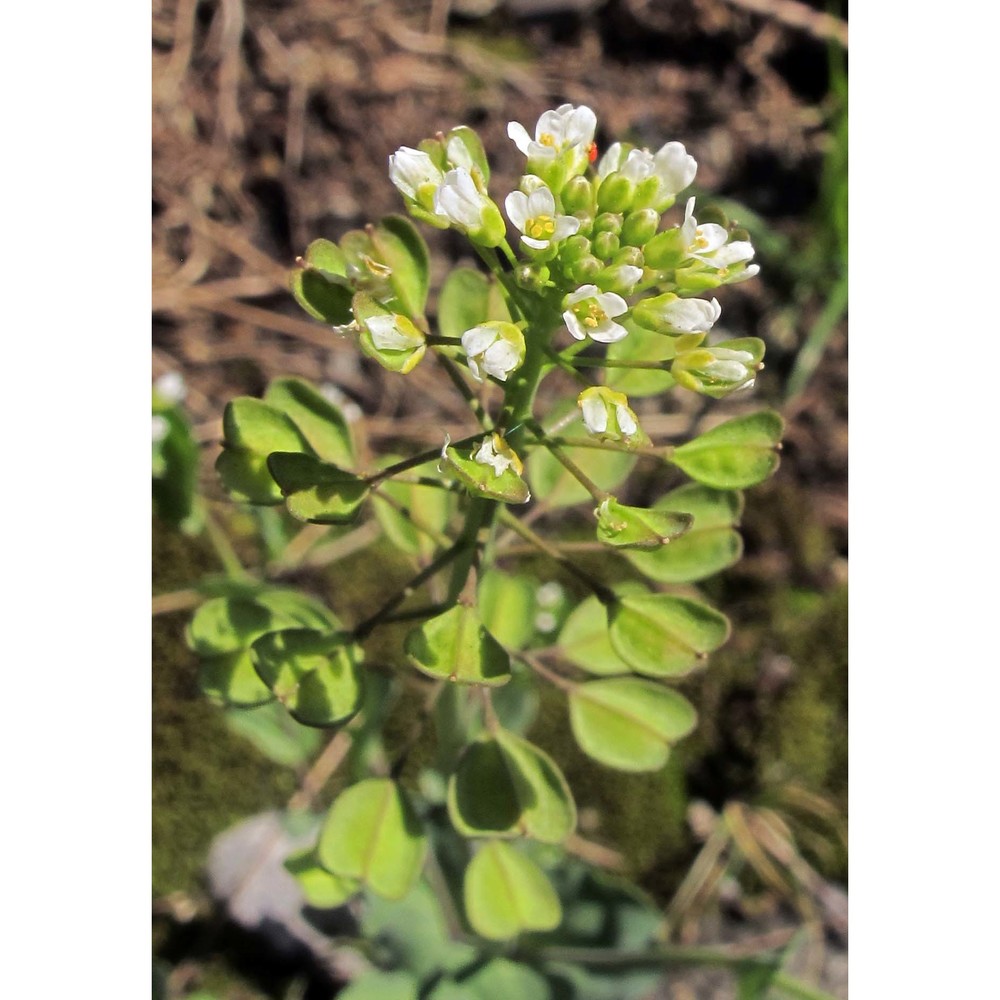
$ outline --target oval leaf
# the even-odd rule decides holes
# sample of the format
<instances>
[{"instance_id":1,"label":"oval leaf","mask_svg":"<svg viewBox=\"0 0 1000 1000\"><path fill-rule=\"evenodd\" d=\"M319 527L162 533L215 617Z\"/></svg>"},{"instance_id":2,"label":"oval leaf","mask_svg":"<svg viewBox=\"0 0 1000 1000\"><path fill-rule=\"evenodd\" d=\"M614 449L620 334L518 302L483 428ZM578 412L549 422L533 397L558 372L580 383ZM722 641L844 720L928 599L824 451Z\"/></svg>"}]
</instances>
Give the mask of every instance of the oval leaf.
<instances>
[{"instance_id":1,"label":"oval leaf","mask_svg":"<svg viewBox=\"0 0 1000 1000\"><path fill-rule=\"evenodd\" d=\"M468 865L464 881L464 902L469 923L479 935L490 940L509 940L524 931L549 931L558 926L562 916L559 898L544 872L532 861L505 842L493 841L482 847Z\"/></svg>"},{"instance_id":2,"label":"oval leaf","mask_svg":"<svg viewBox=\"0 0 1000 1000\"><path fill-rule=\"evenodd\" d=\"M678 693L658 684L634 678L613 678L588 682L573 689L569 697L570 720L574 735L581 749L595 760L619 770L634 772L657 771L666 763L672 743L690 734L696 722L696 714L690 703Z\"/></svg>"},{"instance_id":3,"label":"oval leaf","mask_svg":"<svg viewBox=\"0 0 1000 1000\"><path fill-rule=\"evenodd\" d=\"M570 614L559 636L558 643L560 655L574 665L592 674L605 675L631 674L632 668L619 655L611 644L606 611L595 595L587 598Z\"/></svg>"},{"instance_id":4,"label":"oval leaf","mask_svg":"<svg viewBox=\"0 0 1000 1000\"><path fill-rule=\"evenodd\" d=\"M389 282L405 313L412 319L422 316L429 290L429 257L427 247L422 237L410 221L403 216L391 215L384 218L372 231L371 237L379 259L391 268Z\"/></svg>"},{"instance_id":5,"label":"oval leaf","mask_svg":"<svg viewBox=\"0 0 1000 1000\"><path fill-rule=\"evenodd\" d=\"M283 865L297 881L307 904L320 909L329 909L342 905L360 890L360 883L354 879L344 878L326 871L320 864L315 850L310 848L293 853L286 860Z\"/></svg>"},{"instance_id":6,"label":"oval leaf","mask_svg":"<svg viewBox=\"0 0 1000 1000\"><path fill-rule=\"evenodd\" d=\"M690 514L628 506L620 503L614 497L601 502L595 512L597 519L597 537L603 544L624 549L658 549L683 535L689 528L693 519Z\"/></svg>"},{"instance_id":7,"label":"oval leaf","mask_svg":"<svg viewBox=\"0 0 1000 1000\"><path fill-rule=\"evenodd\" d=\"M544 447L537 447L527 461L527 476L535 495L544 499L546 506L551 509L575 505L591 499L591 495L573 475ZM636 462L635 456L625 452L587 448L563 447L562 451L602 490L612 491L624 481Z\"/></svg>"},{"instance_id":8,"label":"oval leaf","mask_svg":"<svg viewBox=\"0 0 1000 1000\"><path fill-rule=\"evenodd\" d=\"M676 353L675 338L651 332L642 328L629 317L625 317L623 324L630 334L607 348L608 360L647 361L671 361ZM631 398L662 394L674 385L674 379L668 370L626 368L609 368L605 370L605 384Z\"/></svg>"},{"instance_id":9,"label":"oval leaf","mask_svg":"<svg viewBox=\"0 0 1000 1000\"><path fill-rule=\"evenodd\" d=\"M752 486L765 480L777 469L779 462L778 450L784 426L782 418L774 411L762 411L730 420L677 448L669 460L698 483L721 489L739 489Z\"/></svg>"},{"instance_id":10,"label":"oval leaf","mask_svg":"<svg viewBox=\"0 0 1000 1000\"><path fill-rule=\"evenodd\" d=\"M537 582L527 576L507 573L492 567L480 577L478 591L478 607L484 625L506 648L518 650L524 648L534 634Z\"/></svg>"},{"instance_id":11,"label":"oval leaf","mask_svg":"<svg viewBox=\"0 0 1000 1000\"><path fill-rule=\"evenodd\" d=\"M489 314L490 281L484 274L471 268L460 267L451 271L441 290L438 307L438 327L441 335L449 337L461 337L463 333L491 318Z\"/></svg>"},{"instance_id":12,"label":"oval leaf","mask_svg":"<svg viewBox=\"0 0 1000 1000\"><path fill-rule=\"evenodd\" d=\"M199 671L199 685L203 693L211 700L219 704L243 708L256 707L273 700L273 695L256 673L249 650L241 650L232 653L202 658Z\"/></svg>"},{"instance_id":13,"label":"oval leaf","mask_svg":"<svg viewBox=\"0 0 1000 1000\"><path fill-rule=\"evenodd\" d=\"M654 677L683 676L728 639L730 629L728 620L718 611L691 599L659 594L622 596L609 610L609 636L615 651L638 673Z\"/></svg>"},{"instance_id":14,"label":"oval leaf","mask_svg":"<svg viewBox=\"0 0 1000 1000\"><path fill-rule=\"evenodd\" d=\"M337 875L363 882L375 893L388 899L399 899L405 896L418 878L426 852L426 839L418 819L405 793L391 779L367 779L347 789L333 803L321 832L317 849L319 859L324 868Z\"/></svg>"},{"instance_id":15,"label":"oval leaf","mask_svg":"<svg viewBox=\"0 0 1000 1000\"><path fill-rule=\"evenodd\" d=\"M345 280L308 266L291 271L289 278L289 283L293 296L301 307L314 318L331 326L341 326L349 323L352 317L351 310L352 290Z\"/></svg>"},{"instance_id":16,"label":"oval leaf","mask_svg":"<svg viewBox=\"0 0 1000 1000\"><path fill-rule=\"evenodd\" d=\"M351 522L357 517L360 507L371 490L365 480L333 465L304 454L276 452L268 456L267 464L271 474L285 496L288 510L296 519L321 524L342 524Z\"/></svg>"},{"instance_id":17,"label":"oval leaf","mask_svg":"<svg viewBox=\"0 0 1000 1000\"><path fill-rule=\"evenodd\" d=\"M267 403L287 415L294 423L319 458L349 469L354 465L356 460L350 427L340 410L319 393L317 389L303 379L289 377L275 380L269 385L264 397Z\"/></svg>"},{"instance_id":18,"label":"oval leaf","mask_svg":"<svg viewBox=\"0 0 1000 1000\"><path fill-rule=\"evenodd\" d=\"M310 726L325 727L343 723L355 715L360 708L363 696L362 679L359 667L362 657L361 648L345 633L331 635L311 629L288 629L266 633L254 642L251 651L256 670L261 679L297 721Z\"/></svg>"},{"instance_id":19,"label":"oval leaf","mask_svg":"<svg viewBox=\"0 0 1000 1000\"><path fill-rule=\"evenodd\" d=\"M743 549L742 538L734 528L742 512L742 496L739 492L717 490L697 484L688 484L673 491L654 505L654 509L685 512L693 516L693 523L687 532L668 546L654 550L628 552L628 559L644 574L654 580L670 583L692 582L706 578L732 565L739 560Z\"/></svg>"},{"instance_id":20,"label":"oval leaf","mask_svg":"<svg viewBox=\"0 0 1000 1000\"><path fill-rule=\"evenodd\" d=\"M410 663L422 672L434 677L461 683L495 686L506 683L510 677L510 661L507 653L483 626L474 608L459 604L443 614L429 620L409 633L405 642L405 650Z\"/></svg>"},{"instance_id":21,"label":"oval leaf","mask_svg":"<svg viewBox=\"0 0 1000 1000\"><path fill-rule=\"evenodd\" d=\"M561 843L576 827L576 810L572 795L563 775L553 760L535 745L501 729L495 736L482 738L468 747L449 783L448 798L449 815L455 828L465 836L527 836L545 843Z\"/></svg>"}]
</instances>

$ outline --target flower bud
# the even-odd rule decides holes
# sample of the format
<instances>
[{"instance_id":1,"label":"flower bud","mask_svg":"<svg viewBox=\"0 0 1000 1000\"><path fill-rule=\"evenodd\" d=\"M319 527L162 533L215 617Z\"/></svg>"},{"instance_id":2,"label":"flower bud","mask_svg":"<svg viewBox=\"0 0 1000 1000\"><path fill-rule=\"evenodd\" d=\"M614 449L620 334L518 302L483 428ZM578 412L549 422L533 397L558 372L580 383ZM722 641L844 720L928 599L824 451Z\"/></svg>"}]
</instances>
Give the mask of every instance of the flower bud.
<instances>
[{"instance_id":1,"label":"flower bud","mask_svg":"<svg viewBox=\"0 0 1000 1000\"><path fill-rule=\"evenodd\" d=\"M635 414L628 405L628 400L625 395L604 386L593 386L580 393L576 402L581 409L584 423L589 433L605 441L621 441L627 444L639 444L648 440L640 428Z\"/></svg>"},{"instance_id":2,"label":"flower bud","mask_svg":"<svg viewBox=\"0 0 1000 1000\"><path fill-rule=\"evenodd\" d=\"M522 332L517 326L507 322L491 321L477 326L463 333L461 339L468 361L471 374L478 381L484 381L487 374L503 382L524 362L526 346Z\"/></svg>"},{"instance_id":3,"label":"flower bud","mask_svg":"<svg viewBox=\"0 0 1000 1000\"><path fill-rule=\"evenodd\" d=\"M684 259L685 249L683 237L679 227L675 227L657 234L647 241L643 249L647 266L659 270L676 267Z\"/></svg>"},{"instance_id":4,"label":"flower bud","mask_svg":"<svg viewBox=\"0 0 1000 1000\"><path fill-rule=\"evenodd\" d=\"M576 211L573 216L580 221L580 226L578 230L578 235L589 236L593 233L594 216L586 211Z\"/></svg>"},{"instance_id":5,"label":"flower bud","mask_svg":"<svg viewBox=\"0 0 1000 1000\"><path fill-rule=\"evenodd\" d=\"M602 262L595 256L589 254L584 256L568 268L568 274L573 281L582 284L590 282L600 273L604 266Z\"/></svg>"},{"instance_id":6,"label":"flower bud","mask_svg":"<svg viewBox=\"0 0 1000 1000\"><path fill-rule=\"evenodd\" d=\"M756 338L746 338L739 340L730 341L710 348L700 347L679 353L671 365L671 374L679 385L690 390L715 398L720 398L742 387L752 385L763 356L764 343Z\"/></svg>"},{"instance_id":7,"label":"flower bud","mask_svg":"<svg viewBox=\"0 0 1000 1000\"><path fill-rule=\"evenodd\" d=\"M642 300L633 308L633 317L639 325L654 332L672 334L696 332L708 332L721 315L721 307L716 299L709 301L693 298L682 298L670 292Z\"/></svg>"},{"instance_id":8,"label":"flower bud","mask_svg":"<svg viewBox=\"0 0 1000 1000\"><path fill-rule=\"evenodd\" d=\"M577 234L566 239L560 249L560 258L567 264L572 264L591 252L591 241L584 236Z\"/></svg>"},{"instance_id":9,"label":"flower bud","mask_svg":"<svg viewBox=\"0 0 1000 1000\"><path fill-rule=\"evenodd\" d=\"M598 206L601 211L616 212L626 212L631 208L635 193L635 184L621 173L615 172L606 177L602 182L598 192Z\"/></svg>"},{"instance_id":10,"label":"flower bud","mask_svg":"<svg viewBox=\"0 0 1000 1000\"><path fill-rule=\"evenodd\" d=\"M612 261L612 265L627 265L640 268L645 267L645 260L643 251L637 247L627 246L620 249Z\"/></svg>"},{"instance_id":11,"label":"flower bud","mask_svg":"<svg viewBox=\"0 0 1000 1000\"><path fill-rule=\"evenodd\" d=\"M594 283L604 291L614 292L623 295L630 295L642 277L644 272L641 268L625 265L618 265L605 268L594 278Z\"/></svg>"},{"instance_id":12,"label":"flower bud","mask_svg":"<svg viewBox=\"0 0 1000 1000\"><path fill-rule=\"evenodd\" d=\"M619 213L607 212L603 212L594 219L593 232L598 233L607 232L617 234L621 232L623 221L623 216Z\"/></svg>"},{"instance_id":13,"label":"flower bud","mask_svg":"<svg viewBox=\"0 0 1000 1000\"><path fill-rule=\"evenodd\" d=\"M724 278L717 272L702 269L697 265L678 269L674 273L674 281L679 290L694 294L712 290L719 287L725 283Z\"/></svg>"},{"instance_id":14,"label":"flower bud","mask_svg":"<svg viewBox=\"0 0 1000 1000\"><path fill-rule=\"evenodd\" d=\"M588 212L592 209L594 202L593 187L589 180L582 176L578 176L570 179L566 184L560 194L564 210L570 214L583 211Z\"/></svg>"},{"instance_id":15,"label":"flower bud","mask_svg":"<svg viewBox=\"0 0 1000 1000\"><path fill-rule=\"evenodd\" d=\"M660 222L660 214L654 210L649 208L631 212L625 220L621 230L622 243L637 247L643 246L655 235Z\"/></svg>"},{"instance_id":16,"label":"flower bud","mask_svg":"<svg viewBox=\"0 0 1000 1000\"><path fill-rule=\"evenodd\" d=\"M594 255L603 260L608 260L617 252L620 247L620 242L619 238L614 232L603 231L596 234L593 240L593 251Z\"/></svg>"},{"instance_id":17,"label":"flower bud","mask_svg":"<svg viewBox=\"0 0 1000 1000\"><path fill-rule=\"evenodd\" d=\"M359 344L363 352L388 370L404 374L410 372L421 360L426 350L425 336L406 316L382 311L374 305L361 308L360 295L355 298L356 305L355 309L359 330Z\"/></svg>"},{"instance_id":18,"label":"flower bud","mask_svg":"<svg viewBox=\"0 0 1000 1000\"><path fill-rule=\"evenodd\" d=\"M461 167L448 172L434 195L434 210L437 215L447 220L450 225L469 236L473 242L486 247L497 247L506 238L506 226L497 206L477 185L472 174Z\"/></svg>"},{"instance_id":19,"label":"flower bud","mask_svg":"<svg viewBox=\"0 0 1000 1000\"><path fill-rule=\"evenodd\" d=\"M535 263L518 266L514 272L515 281L519 287L532 292L539 292L548 284L550 277L550 270L544 263L536 262Z\"/></svg>"}]
</instances>

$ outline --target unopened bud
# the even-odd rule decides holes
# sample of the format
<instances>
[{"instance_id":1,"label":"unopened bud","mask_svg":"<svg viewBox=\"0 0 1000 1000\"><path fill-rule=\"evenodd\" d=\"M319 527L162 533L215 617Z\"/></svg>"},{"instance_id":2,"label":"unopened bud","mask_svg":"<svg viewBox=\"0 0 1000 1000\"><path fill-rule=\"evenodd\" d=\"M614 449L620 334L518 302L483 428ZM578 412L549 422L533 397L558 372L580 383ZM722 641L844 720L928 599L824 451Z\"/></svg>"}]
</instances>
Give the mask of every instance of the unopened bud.
<instances>
[{"instance_id":1,"label":"unopened bud","mask_svg":"<svg viewBox=\"0 0 1000 1000\"><path fill-rule=\"evenodd\" d=\"M584 236L577 234L566 239L562 244L559 251L560 258L567 264L573 263L581 259L582 257L591 253L591 241Z\"/></svg>"},{"instance_id":2,"label":"unopened bud","mask_svg":"<svg viewBox=\"0 0 1000 1000\"><path fill-rule=\"evenodd\" d=\"M641 268L624 265L606 267L594 279L594 283L604 291L615 292L621 295L630 295L644 274Z\"/></svg>"},{"instance_id":3,"label":"unopened bud","mask_svg":"<svg viewBox=\"0 0 1000 1000\"><path fill-rule=\"evenodd\" d=\"M577 176L570 179L561 192L561 197L564 210L570 214L581 211L591 211L594 202L593 193L593 188L589 180L582 176Z\"/></svg>"},{"instance_id":4,"label":"unopened bud","mask_svg":"<svg viewBox=\"0 0 1000 1000\"><path fill-rule=\"evenodd\" d=\"M631 212L625 220L621 230L621 239L624 244L639 247L647 243L656 233L660 220L660 215L655 210L648 208Z\"/></svg>"},{"instance_id":5,"label":"unopened bud","mask_svg":"<svg viewBox=\"0 0 1000 1000\"><path fill-rule=\"evenodd\" d=\"M627 265L640 268L645 267L645 259L643 251L639 247L627 246L620 249L612 261L612 265Z\"/></svg>"},{"instance_id":6,"label":"unopened bud","mask_svg":"<svg viewBox=\"0 0 1000 1000\"><path fill-rule=\"evenodd\" d=\"M603 181L598 191L598 206L600 210L612 212L626 212L632 207L635 191L635 184L620 173L615 172L607 176Z\"/></svg>"},{"instance_id":7,"label":"unopened bud","mask_svg":"<svg viewBox=\"0 0 1000 1000\"><path fill-rule=\"evenodd\" d=\"M593 215L586 211L578 211L574 213L574 217L581 223L576 235L587 236L592 235L594 219Z\"/></svg>"},{"instance_id":8,"label":"unopened bud","mask_svg":"<svg viewBox=\"0 0 1000 1000\"><path fill-rule=\"evenodd\" d=\"M623 221L623 217L620 213L608 212L603 212L594 219L593 233L598 233L607 232L617 234L621 232Z\"/></svg>"},{"instance_id":9,"label":"unopened bud","mask_svg":"<svg viewBox=\"0 0 1000 1000\"><path fill-rule=\"evenodd\" d=\"M514 272L515 281L520 288L530 291L537 292L544 288L549 281L550 273L549 268L543 264L521 265Z\"/></svg>"},{"instance_id":10,"label":"unopened bud","mask_svg":"<svg viewBox=\"0 0 1000 1000\"><path fill-rule=\"evenodd\" d=\"M594 255L604 260L608 260L620 249L620 242L619 238L614 232L602 231L595 236L593 242L593 249Z\"/></svg>"},{"instance_id":11,"label":"unopened bud","mask_svg":"<svg viewBox=\"0 0 1000 1000\"><path fill-rule=\"evenodd\" d=\"M595 256L587 254L569 268L569 275L575 283L582 284L591 283L602 270L605 265Z\"/></svg>"},{"instance_id":12,"label":"unopened bud","mask_svg":"<svg viewBox=\"0 0 1000 1000\"><path fill-rule=\"evenodd\" d=\"M686 250L680 228L676 227L657 234L647 241L644 247L644 253L647 266L660 270L675 267L684 259Z\"/></svg>"}]
</instances>

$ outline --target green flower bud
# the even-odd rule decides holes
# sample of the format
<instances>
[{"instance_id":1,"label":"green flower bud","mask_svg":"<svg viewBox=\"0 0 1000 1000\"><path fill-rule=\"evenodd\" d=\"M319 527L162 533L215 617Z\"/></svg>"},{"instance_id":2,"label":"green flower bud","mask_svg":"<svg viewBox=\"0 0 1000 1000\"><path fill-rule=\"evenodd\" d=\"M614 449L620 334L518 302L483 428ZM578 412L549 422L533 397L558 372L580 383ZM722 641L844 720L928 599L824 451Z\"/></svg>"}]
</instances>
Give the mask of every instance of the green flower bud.
<instances>
[{"instance_id":1,"label":"green flower bud","mask_svg":"<svg viewBox=\"0 0 1000 1000\"><path fill-rule=\"evenodd\" d=\"M627 212L632 206L636 186L628 178L617 172L613 172L604 179L598 191L598 206L602 211L617 212Z\"/></svg>"},{"instance_id":2,"label":"green flower bud","mask_svg":"<svg viewBox=\"0 0 1000 1000\"><path fill-rule=\"evenodd\" d=\"M584 284L591 283L602 270L604 265L597 257L587 254L568 268L569 277L578 284Z\"/></svg>"},{"instance_id":3,"label":"green flower bud","mask_svg":"<svg viewBox=\"0 0 1000 1000\"><path fill-rule=\"evenodd\" d=\"M640 247L646 244L656 233L660 220L660 214L650 208L631 212L624 222L621 232L621 239L623 243L636 247Z\"/></svg>"},{"instance_id":4,"label":"green flower bud","mask_svg":"<svg viewBox=\"0 0 1000 1000\"><path fill-rule=\"evenodd\" d=\"M724 279L720 277L718 272L703 269L696 265L696 266L679 269L674 272L674 281L679 290L692 294L696 294L714 289L724 284Z\"/></svg>"},{"instance_id":5,"label":"green flower bud","mask_svg":"<svg viewBox=\"0 0 1000 1000\"><path fill-rule=\"evenodd\" d=\"M618 236L612 232L603 231L598 233L594 238L593 243L593 249L594 255L604 260L608 260L620 249L620 241Z\"/></svg>"},{"instance_id":6,"label":"green flower bud","mask_svg":"<svg viewBox=\"0 0 1000 1000\"><path fill-rule=\"evenodd\" d=\"M675 227L657 234L647 241L643 249L647 266L659 270L667 269L675 267L685 258L686 252L682 233L680 227Z\"/></svg>"},{"instance_id":7,"label":"green flower bud","mask_svg":"<svg viewBox=\"0 0 1000 1000\"><path fill-rule=\"evenodd\" d=\"M645 267L645 260L643 251L637 247L631 246L627 246L621 248L612 260L612 264L617 265L627 265L641 268Z\"/></svg>"},{"instance_id":8,"label":"green flower bud","mask_svg":"<svg viewBox=\"0 0 1000 1000\"><path fill-rule=\"evenodd\" d=\"M539 292L546 286L550 278L550 270L544 263L522 265L516 268L514 272L515 281L520 288L534 292Z\"/></svg>"},{"instance_id":9,"label":"green flower bud","mask_svg":"<svg viewBox=\"0 0 1000 1000\"><path fill-rule=\"evenodd\" d=\"M619 213L607 212L603 212L594 219L593 233L598 233L607 232L617 234L621 232L623 221L623 216Z\"/></svg>"},{"instance_id":10,"label":"green flower bud","mask_svg":"<svg viewBox=\"0 0 1000 1000\"><path fill-rule=\"evenodd\" d=\"M573 263L581 259L582 257L591 253L591 241L584 236L577 234L563 241L559 253L560 258L567 264Z\"/></svg>"},{"instance_id":11,"label":"green flower bud","mask_svg":"<svg viewBox=\"0 0 1000 1000\"><path fill-rule=\"evenodd\" d=\"M604 269L594 278L594 282L602 291L615 292L621 295L630 295L643 275L643 269L627 265L613 265Z\"/></svg>"},{"instance_id":12,"label":"green flower bud","mask_svg":"<svg viewBox=\"0 0 1000 1000\"><path fill-rule=\"evenodd\" d=\"M577 232L577 235L584 236L588 236L592 235L594 219L593 215L585 211L578 211L574 213L574 217L578 219L580 223L580 227Z\"/></svg>"},{"instance_id":13,"label":"green flower bud","mask_svg":"<svg viewBox=\"0 0 1000 1000\"><path fill-rule=\"evenodd\" d=\"M578 212L587 212L592 209L594 202L593 187L589 180L582 176L570 178L560 194L564 211L571 214Z\"/></svg>"},{"instance_id":14,"label":"green flower bud","mask_svg":"<svg viewBox=\"0 0 1000 1000\"><path fill-rule=\"evenodd\" d=\"M700 225L711 224L715 224L720 226L725 229L729 228L730 222L725 212L717 205L711 204L701 206L698 213L700 217L698 221Z\"/></svg>"}]
</instances>

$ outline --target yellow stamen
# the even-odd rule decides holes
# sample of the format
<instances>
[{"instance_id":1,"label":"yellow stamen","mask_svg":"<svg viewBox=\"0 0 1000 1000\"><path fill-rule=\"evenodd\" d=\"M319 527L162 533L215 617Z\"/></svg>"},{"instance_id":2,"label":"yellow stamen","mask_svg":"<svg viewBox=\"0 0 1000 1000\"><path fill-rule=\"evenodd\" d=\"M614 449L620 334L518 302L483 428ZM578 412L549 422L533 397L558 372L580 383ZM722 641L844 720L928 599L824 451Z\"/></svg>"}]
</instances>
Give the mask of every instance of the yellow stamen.
<instances>
[{"instance_id":1,"label":"yellow stamen","mask_svg":"<svg viewBox=\"0 0 1000 1000\"><path fill-rule=\"evenodd\" d=\"M544 133L536 140L542 145L552 147L556 147L556 139L551 133Z\"/></svg>"},{"instance_id":2,"label":"yellow stamen","mask_svg":"<svg viewBox=\"0 0 1000 1000\"><path fill-rule=\"evenodd\" d=\"M526 225L526 232L529 237L536 239L543 239L553 236L555 229L555 223L551 216L539 216L529 220Z\"/></svg>"}]
</instances>

